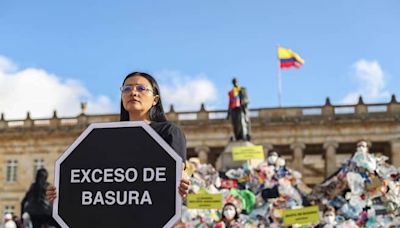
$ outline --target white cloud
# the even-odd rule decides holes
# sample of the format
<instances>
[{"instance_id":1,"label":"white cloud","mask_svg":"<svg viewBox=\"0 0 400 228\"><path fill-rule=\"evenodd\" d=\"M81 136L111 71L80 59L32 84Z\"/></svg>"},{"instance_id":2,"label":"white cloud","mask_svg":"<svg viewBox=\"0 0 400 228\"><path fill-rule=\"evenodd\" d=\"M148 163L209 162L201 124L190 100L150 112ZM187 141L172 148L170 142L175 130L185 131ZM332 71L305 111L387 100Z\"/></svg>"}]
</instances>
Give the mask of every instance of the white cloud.
<instances>
[{"instance_id":1,"label":"white cloud","mask_svg":"<svg viewBox=\"0 0 400 228\"><path fill-rule=\"evenodd\" d=\"M51 117L53 110L57 110L58 116L62 117L67 116L74 116L80 114L80 101L87 101L88 113L108 113L116 110L113 106L111 100L105 96L93 96L78 80L70 80L62 81L59 77L44 70L35 68L18 69L15 64L4 56L0 56L0 112L4 113L6 119L20 119L25 118L28 111L30 112L32 118L44 118Z\"/></svg>"},{"instance_id":2,"label":"white cloud","mask_svg":"<svg viewBox=\"0 0 400 228\"><path fill-rule=\"evenodd\" d=\"M207 109L212 109L213 103L217 101L217 91L216 87L213 82L209 80L205 74L199 74L192 76L184 75L179 72L175 71L163 71L155 74L158 79L164 106L166 112L170 111L169 110L170 104L174 104L175 111L199 111L201 103L205 103Z\"/></svg>"},{"instance_id":3,"label":"white cloud","mask_svg":"<svg viewBox=\"0 0 400 228\"><path fill-rule=\"evenodd\" d=\"M13 63L7 58L3 56L0 55L0 70L2 70L4 72L9 72L13 71L17 69L17 66Z\"/></svg>"},{"instance_id":4,"label":"white cloud","mask_svg":"<svg viewBox=\"0 0 400 228\"><path fill-rule=\"evenodd\" d=\"M386 89L386 78L384 73L380 65L377 61L369 61L361 59L356 62L352 67L352 70L354 70L353 77L358 84L357 90L348 94L342 99L342 103L351 104L356 104L360 95L362 96L364 101L371 102L376 102L388 99L390 96L389 92Z\"/></svg>"}]
</instances>

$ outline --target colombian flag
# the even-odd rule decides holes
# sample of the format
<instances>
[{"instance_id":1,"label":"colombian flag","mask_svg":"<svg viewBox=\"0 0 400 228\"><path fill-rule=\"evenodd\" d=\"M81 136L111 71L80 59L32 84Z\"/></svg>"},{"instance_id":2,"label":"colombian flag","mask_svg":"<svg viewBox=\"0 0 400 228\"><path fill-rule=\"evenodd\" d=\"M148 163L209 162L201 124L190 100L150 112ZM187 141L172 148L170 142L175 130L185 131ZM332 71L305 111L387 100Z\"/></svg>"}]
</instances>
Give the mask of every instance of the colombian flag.
<instances>
[{"instance_id":1,"label":"colombian flag","mask_svg":"<svg viewBox=\"0 0 400 228\"><path fill-rule=\"evenodd\" d=\"M300 68L304 63L304 61L298 54L291 50L286 48L280 47L278 47L278 56L280 63L280 68L289 68L293 66L297 68Z\"/></svg>"}]
</instances>

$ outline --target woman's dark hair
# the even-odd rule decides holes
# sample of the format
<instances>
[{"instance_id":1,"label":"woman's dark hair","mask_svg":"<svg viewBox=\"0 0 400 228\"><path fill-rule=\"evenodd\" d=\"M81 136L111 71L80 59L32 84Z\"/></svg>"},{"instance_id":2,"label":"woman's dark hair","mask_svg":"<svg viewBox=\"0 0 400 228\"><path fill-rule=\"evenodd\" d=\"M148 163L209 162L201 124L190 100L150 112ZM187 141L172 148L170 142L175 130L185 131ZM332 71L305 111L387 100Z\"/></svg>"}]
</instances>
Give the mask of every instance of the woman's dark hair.
<instances>
[{"instance_id":1,"label":"woman's dark hair","mask_svg":"<svg viewBox=\"0 0 400 228\"><path fill-rule=\"evenodd\" d=\"M47 187L47 183L48 173L46 169L44 168L40 168L39 170L38 168L36 175L35 182L33 185L33 194L36 199L40 199L43 195L43 191L44 193Z\"/></svg>"},{"instance_id":2,"label":"woman's dark hair","mask_svg":"<svg viewBox=\"0 0 400 228\"><path fill-rule=\"evenodd\" d=\"M161 122L167 121L166 120L166 119L162 103L159 86L155 79L150 75L146 73L140 72L135 72L128 74L125 78L122 84L123 85L128 78L135 76L141 76L147 79L150 83L152 87L153 93L153 95L158 95L159 99L156 105L152 106L150 110L149 111L150 121ZM120 121L129 121L129 115L128 110L127 112L123 106L122 99L121 97L120 108Z\"/></svg>"},{"instance_id":3,"label":"woman's dark hair","mask_svg":"<svg viewBox=\"0 0 400 228\"><path fill-rule=\"evenodd\" d=\"M335 213L336 211L334 207L330 206L326 206L323 211L323 215L324 214L328 212L332 212Z\"/></svg>"}]
</instances>

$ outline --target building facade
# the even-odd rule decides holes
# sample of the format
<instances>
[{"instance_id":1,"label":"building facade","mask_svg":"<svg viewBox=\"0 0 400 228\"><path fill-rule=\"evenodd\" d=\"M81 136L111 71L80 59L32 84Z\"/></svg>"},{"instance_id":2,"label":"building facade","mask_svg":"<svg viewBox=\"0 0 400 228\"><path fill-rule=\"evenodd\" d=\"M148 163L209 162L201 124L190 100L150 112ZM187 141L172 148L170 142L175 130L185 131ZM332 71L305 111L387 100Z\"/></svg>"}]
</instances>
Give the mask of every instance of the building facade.
<instances>
[{"instance_id":1,"label":"building facade","mask_svg":"<svg viewBox=\"0 0 400 228\"><path fill-rule=\"evenodd\" d=\"M356 143L360 140L366 140L370 145L370 152L379 153L389 157L389 162L400 167L400 104L394 95L389 103L365 104L361 97L356 105L332 105L328 98L323 106L266 108L250 109L252 129L252 144L263 145L265 153L273 149L286 159L288 166L302 173L304 182L311 185L320 183L328 176L337 170L356 150ZM59 118L55 111L50 119L31 119L29 113L24 120L6 120L3 113L0 120L0 213L11 212L19 215L21 208L20 202L33 181L37 169L44 167L49 171L49 182L53 182L55 160L65 151L90 123L119 121L119 114L101 115L86 115L82 106L82 113L76 117ZM232 128L230 123L226 118L226 110L207 111L203 104L198 112L175 112L172 106L167 114L168 119L177 123L183 130L187 136L188 157L198 157L200 161L215 164L218 157L230 141L232 137Z\"/></svg>"}]
</instances>

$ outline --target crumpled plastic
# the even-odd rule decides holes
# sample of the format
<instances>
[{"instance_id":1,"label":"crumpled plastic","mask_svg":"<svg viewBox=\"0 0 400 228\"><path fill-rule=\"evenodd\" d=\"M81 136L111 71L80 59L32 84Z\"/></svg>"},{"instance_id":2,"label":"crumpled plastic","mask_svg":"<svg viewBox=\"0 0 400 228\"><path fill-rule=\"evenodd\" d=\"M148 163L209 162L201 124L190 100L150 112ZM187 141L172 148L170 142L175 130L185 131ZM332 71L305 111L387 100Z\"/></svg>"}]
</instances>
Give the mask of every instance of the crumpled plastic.
<instances>
[{"instance_id":1,"label":"crumpled plastic","mask_svg":"<svg viewBox=\"0 0 400 228\"><path fill-rule=\"evenodd\" d=\"M400 207L400 184L399 182L389 181L388 188L389 186L389 191L387 192L386 197L388 200L394 204L395 204L394 208L396 208Z\"/></svg>"},{"instance_id":2,"label":"crumpled plastic","mask_svg":"<svg viewBox=\"0 0 400 228\"><path fill-rule=\"evenodd\" d=\"M352 195L361 195L364 191L364 178L358 173L352 172L348 172L346 176L347 181Z\"/></svg>"},{"instance_id":3,"label":"crumpled plastic","mask_svg":"<svg viewBox=\"0 0 400 228\"><path fill-rule=\"evenodd\" d=\"M322 183L314 188L311 195L313 199L322 204L329 204L337 209L336 216L337 214L338 227L388 227L392 225L396 227L400 227L397 217L400 217L400 185L399 178L400 176L399 169L387 163L388 157L381 155L375 156L369 153L364 146L364 150L358 150L350 160L344 163L342 167L333 175Z\"/></svg>"},{"instance_id":4,"label":"crumpled plastic","mask_svg":"<svg viewBox=\"0 0 400 228\"><path fill-rule=\"evenodd\" d=\"M297 203L290 208L293 208L296 206L298 206L302 205L302 200L301 196L297 190L292 186L290 180L287 178L283 178L279 179L279 185L278 190L281 196L286 196L291 199L292 199Z\"/></svg>"},{"instance_id":5,"label":"crumpled plastic","mask_svg":"<svg viewBox=\"0 0 400 228\"><path fill-rule=\"evenodd\" d=\"M247 215L248 214L253 210L256 201L256 197L253 192L252 192L248 190L230 189L230 194L237 196L242 200L243 209Z\"/></svg>"}]
</instances>

